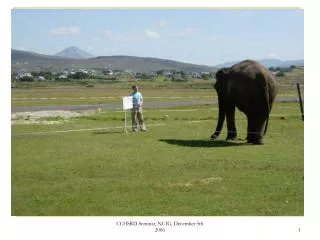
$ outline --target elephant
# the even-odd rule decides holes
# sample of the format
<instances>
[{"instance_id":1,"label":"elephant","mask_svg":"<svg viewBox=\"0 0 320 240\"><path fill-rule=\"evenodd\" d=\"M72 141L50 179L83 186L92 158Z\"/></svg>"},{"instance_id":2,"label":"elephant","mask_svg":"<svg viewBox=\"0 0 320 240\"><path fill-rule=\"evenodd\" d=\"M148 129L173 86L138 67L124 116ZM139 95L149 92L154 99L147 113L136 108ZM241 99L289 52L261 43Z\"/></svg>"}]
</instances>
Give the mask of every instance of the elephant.
<instances>
[{"instance_id":1,"label":"elephant","mask_svg":"<svg viewBox=\"0 0 320 240\"><path fill-rule=\"evenodd\" d=\"M215 75L216 80L214 87L218 96L219 114L216 129L211 136L211 140L216 139L219 135L223 126L224 121L226 116L227 128L228 131L226 140L234 140L237 136L237 132L235 124L235 107L236 107L247 116L247 143L254 144L263 144L263 135L265 135L267 131L269 116L274 101L278 92L278 85L275 78L271 72L261 64L253 60L244 60L228 68L222 68L217 71ZM265 127L263 134L263 126Z\"/></svg>"}]
</instances>

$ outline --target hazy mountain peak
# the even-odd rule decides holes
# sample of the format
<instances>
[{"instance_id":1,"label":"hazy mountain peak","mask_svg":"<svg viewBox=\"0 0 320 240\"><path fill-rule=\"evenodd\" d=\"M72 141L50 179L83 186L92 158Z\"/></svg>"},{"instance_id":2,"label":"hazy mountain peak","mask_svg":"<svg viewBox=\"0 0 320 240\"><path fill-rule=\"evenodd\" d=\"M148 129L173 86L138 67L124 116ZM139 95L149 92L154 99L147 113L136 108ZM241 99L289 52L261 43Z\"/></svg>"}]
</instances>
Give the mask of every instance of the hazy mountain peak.
<instances>
[{"instance_id":1,"label":"hazy mountain peak","mask_svg":"<svg viewBox=\"0 0 320 240\"><path fill-rule=\"evenodd\" d=\"M71 47L65 48L65 49L61 51L54 55L56 56L69 58L76 59L83 59L95 57L89 53L82 50L74 46L69 46Z\"/></svg>"}]
</instances>

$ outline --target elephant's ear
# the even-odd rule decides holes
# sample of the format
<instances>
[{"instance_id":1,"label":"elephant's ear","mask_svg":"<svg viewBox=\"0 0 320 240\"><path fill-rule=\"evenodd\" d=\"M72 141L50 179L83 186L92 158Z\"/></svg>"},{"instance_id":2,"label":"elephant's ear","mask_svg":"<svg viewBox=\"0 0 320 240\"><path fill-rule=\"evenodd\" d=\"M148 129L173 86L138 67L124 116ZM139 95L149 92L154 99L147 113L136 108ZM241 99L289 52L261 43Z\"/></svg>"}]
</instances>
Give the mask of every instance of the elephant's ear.
<instances>
[{"instance_id":1,"label":"elephant's ear","mask_svg":"<svg viewBox=\"0 0 320 240\"><path fill-rule=\"evenodd\" d=\"M222 68L218 70L215 76L216 80L216 82L214 86L214 88L218 90L219 89L223 90L222 89L224 84L225 84L226 74L230 73L229 72L229 68Z\"/></svg>"},{"instance_id":2,"label":"elephant's ear","mask_svg":"<svg viewBox=\"0 0 320 240\"><path fill-rule=\"evenodd\" d=\"M222 71L224 74L228 74L230 70L230 68L223 68Z\"/></svg>"},{"instance_id":3,"label":"elephant's ear","mask_svg":"<svg viewBox=\"0 0 320 240\"><path fill-rule=\"evenodd\" d=\"M217 80L222 79L224 78L225 74L229 73L229 68L222 68L218 70L215 76Z\"/></svg>"}]
</instances>

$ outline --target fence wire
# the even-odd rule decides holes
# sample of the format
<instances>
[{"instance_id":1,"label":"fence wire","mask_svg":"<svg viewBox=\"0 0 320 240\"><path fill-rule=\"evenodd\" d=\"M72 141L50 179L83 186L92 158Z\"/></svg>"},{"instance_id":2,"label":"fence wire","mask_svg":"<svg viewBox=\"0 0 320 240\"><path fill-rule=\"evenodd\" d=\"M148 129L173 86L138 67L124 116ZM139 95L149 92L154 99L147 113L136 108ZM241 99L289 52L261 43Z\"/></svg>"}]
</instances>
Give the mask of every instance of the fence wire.
<instances>
[{"instance_id":1,"label":"fence wire","mask_svg":"<svg viewBox=\"0 0 320 240\"><path fill-rule=\"evenodd\" d=\"M70 101L77 100L96 100L100 99L117 100L122 99L122 96L89 96L85 97L38 97L32 97L12 98L12 101L21 101L66 100ZM123 126L111 126L100 128L74 129L40 132L33 132L16 134L12 134L12 136L34 135L38 135L62 133L90 131L112 130L117 129L122 129L125 127ZM180 120L168 119L174 122L167 123L163 122L159 122L147 124L147 126L152 127L177 125L186 124L194 124L212 121L212 127L209 131L214 132L217 119L217 115L213 117L215 118L195 120ZM205 111L211 111L209 110L217 111L219 107L200 109L202 108L192 108L186 109L145 109L142 111L147 113L156 112L167 113L174 112L194 112ZM202 98L209 99L217 99L217 95L205 95L201 96L147 96L143 99L155 99L159 100L164 99L176 100L187 99L196 99L198 100ZM298 94L296 91L296 81L293 83L284 83L279 85L279 92L281 96L294 96L298 98ZM247 135L247 119L243 114L236 116L235 121L238 135ZM271 122L275 117L280 117L280 119L285 119L285 117L301 117L301 114L276 113L274 114L270 113L270 118ZM110 112L123 112L122 108L118 108L113 110L102 111L99 107L99 111L95 114L102 114ZM267 135L279 135L284 133L278 132L272 131L272 125L269 120L269 130L267 131ZM295 107L289 106L278 106L275 108L291 109L296 108L299 112L299 106ZM224 127L220 133L220 136L228 133L226 126L226 119L225 122ZM289 135L296 136L300 136L304 134L304 132L293 132ZM304 85L300 78L298 79L294 79L300 81L301 92L303 93ZM256 135L259 132L248 132ZM288 78L287 80L294 81ZM302 120L301 123L303 125Z\"/></svg>"}]
</instances>

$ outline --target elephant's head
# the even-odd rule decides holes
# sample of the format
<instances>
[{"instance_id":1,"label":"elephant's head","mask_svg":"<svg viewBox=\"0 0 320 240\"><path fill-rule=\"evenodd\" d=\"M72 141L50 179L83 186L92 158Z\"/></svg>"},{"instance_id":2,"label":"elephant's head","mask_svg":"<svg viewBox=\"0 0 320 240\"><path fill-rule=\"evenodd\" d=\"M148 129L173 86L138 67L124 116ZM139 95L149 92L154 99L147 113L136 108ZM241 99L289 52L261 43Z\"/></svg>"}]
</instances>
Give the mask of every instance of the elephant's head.
<instances>
[{"instance_id":1,"label":"elephant's head","mask_svg":"<svg viewBox=\"0 0 320 240\"><path fill-rule=\"evenodd\" d=\"M214 87L216 90L218 94L218 95L223 93L225 85L226 85L227 81L228 74L230 70L230 68L222 68L218 70L215 75L216 81L214 85Z\"/></svg>"},{"instance_id":2,"label":"elephant's head","mask_svg":"<svg viewBox=\"0 0 320 240\"><path fill-rule=\"evenodd\" d=\"M218 96L219 112L218 123L215 131L214 134L212 134L211 138L214 139L219 136L221 130L223 125L226 114L226 104L227 92L228 76L230 69L231 68L222 68L217 71L215 76L216 80L214 87L216 89Z\"/></svg>"}]
</instances>

